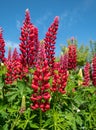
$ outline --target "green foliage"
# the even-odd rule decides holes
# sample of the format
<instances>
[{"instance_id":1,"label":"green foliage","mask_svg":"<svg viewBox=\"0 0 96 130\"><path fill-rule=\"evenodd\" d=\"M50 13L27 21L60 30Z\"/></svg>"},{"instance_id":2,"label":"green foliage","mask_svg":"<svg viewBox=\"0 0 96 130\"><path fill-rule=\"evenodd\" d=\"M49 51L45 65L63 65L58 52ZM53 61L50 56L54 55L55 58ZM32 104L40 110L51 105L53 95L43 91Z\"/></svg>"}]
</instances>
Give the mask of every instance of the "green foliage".
<instances>
[{"instance_id":1,"label":"green foliage","mask_svg":"<svg viewBox=\"0 0 96 130\"><path fill-rule=\"evenodd\" d=\"M0 130L95 130L96 128L96 87L92 86L91 82L89 87L85 87L81 85L78 85L78 81L82 81L83 77L82 79L78 74L79 70L85 63L88 59L89 53L88 47L84 47L82 44L79 48L76 40L75 43L77 47L77 54L78 68L75 70L71 70L70 69L66 88L66 92L67 93L63 94L57 92L55 93L49 92L51 93L51 97L50 102L51 106L50 110L41 113L40 110L33 111L30 107L31 102L30 99L31 95L33 92L32 87L31 89L31 84L34 72L35 69L30 69L28 74L24 79L20 80L18 79L17 81L10 85L6 85L5 83L5 79L6 67L1 65L0 66ZM52 76L49 81L49 82L52 87ZM66 51L66 47L61 49L64 53ZM56 61L59 61L59 58L57 58ZM70 44L70 41L68 41L68 44ZM58 73L57 69L55 72ZM95 52L95 50L92 51Z\"/></svg>"},{"instance_id":2,"label":"green foliage","mask_svg":"<svg viewBox=\"0 0 96 130\"><path fill-rule=\"evenodd\" d=\"M0 130L31 130L29 129L36 130L34 129L43 130L95 130L96 128L96 88L92 85L88 87L78 86L78 80L80 80L80 76L79 78L78 73L79 70L72 70L74 71L69 71L69 76L67 85L66 90L66 94L62 95L59 93L55 93L52 95L52 99L50 100L51 104L51 109L45 113L42 113L41 123L42 123L40 128L40 115L39 111L34 111L30 109L30 96L32 92L32 90L30 87L29 83L26 83L25 80L19 80L15 83L14 84L5 86L5 96L4 101L1 97L0 100ZM26 98L25 104L26 106L24 110L21 110L22 98L24 95ZM52 82L52 77L50 80L50 85ZM4 80L1 80L1 86L3 81Z\"/></svg>"},{"instance_id":3,"label":"green foliage","mask_svg":"<svg viewBox=\"0 0 96 130\"><path fill-rule=\"evenodd\" d=\"M88 61L89 50L88 46L84 47L84 45L82 45L78 48L77 49L77 65L81 66L85 66L83 65L87 62L85 61Z\"/></svg>"},{"instance_id":4,"label":"green foliage","mask_svg":"<svg viewBox=\"0 0 96 130\"><path fill-rule=\"evenodd\" d=\"M90 58L89 47L88 46L84 46L83 44L79 46L78 47L78 43L77 39L74 39L74 41L72 44L70 39L67 40L67 41L67 45L74 44L76 45L77 49L77 65L80 66L85 66L83 65L87 62L85 61L91 61ZM68 47L64 46L61 46L61 51L62 53L66 53L67 50L68 52ZM95 49L93 49L94 47L91 48L94 50L93 52L96 52ZM95 44L94 43L94 45L95 45Z\"/></svg>"},{"instance_id":5,"label":"green foliage","mask_svg":"<svg viewBox=\"0 0 96 130\"><path fill-rule=\"evenodd\" d=\"M92 57L96 54L96 41L90 40L90 58L92 61Z\"/></svg>"}]
</instances>

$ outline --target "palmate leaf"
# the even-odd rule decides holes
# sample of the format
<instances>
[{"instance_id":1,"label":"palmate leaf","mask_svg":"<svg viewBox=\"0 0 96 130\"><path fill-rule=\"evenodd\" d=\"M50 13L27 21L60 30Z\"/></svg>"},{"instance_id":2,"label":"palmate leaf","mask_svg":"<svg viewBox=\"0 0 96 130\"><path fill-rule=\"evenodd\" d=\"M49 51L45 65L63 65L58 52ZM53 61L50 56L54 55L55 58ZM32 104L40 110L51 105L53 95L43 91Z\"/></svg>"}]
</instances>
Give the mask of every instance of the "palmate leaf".
<instances>
[{"instance_id":1,"label":"palmate leaf","mask_svg":"<svg viewBox=\"0 0 96 130\"><path fill-rule=\"evenodd\" d=\"M92 87L88 87L83 90L85 92L93 93L96 92L96 89L93 85Z\"/></svg>"},{"instance_id":2,"label":"palmate leaf","mask_svg":"<svg viewBox=\"0 0 96 130\"><path fill-rule=\"evenodd\" d=\"M31 94L30 93L30 88L28 88L28 85L27 87L24 81L19 81L18 80L17 85L8 86L6 96L7 97L9 102L11 102L15 100L21 100L23 95Z\"/></svg>"},{"instance_id":3,"label":"palmate leaf","mask_svg":"<svg viewBox=\"0 0 96 130\"><path fill-rule=\"evenodd\" d=\"M35 123L31 124L33 123L31 122L29 122L31 128L39 129L38 128L40 127Z\"/></svg>"},{"instance_id":4,"label":"palmate leaf","mask_svg":"<svg viewBox=\"0 0 96 130\"><path fill-rule=\"evenodd\" d=\"M15 98L17 97L19 93L18 88L9 88L8 91L5 96L7 97L8 101L9 102L11 102L17 99Z\"/></svg>"},{"instance_id":5,"label":"palmate leaf","mask_svg":"<svg viewBox=\"0 0 96 130\"><path fill-rule=\"evenodd\" d=\"M73 129L71 130L77 130L76 124L75 117L72 112L68 112L70 113L66 113L65 118L68 125L69 126Z\"/></svg>"},{"instance_id":6,"label":"palmate leaf","mask_svg":"<svg viewBox=\"0 0 96 130\"><path fill-rule=\"evenodd\" d=\"M78 115L76 115L75 118L76 123L80 126L82 126L83 123L81 117Z\"/></svg>"},{"instance_id":7,"label":"palmate leaf","mask_svg":"<svg viewBox=\"0 0 96 130\"><path fill-rule=\"evenodd\" d=\"M82 95L83 94L76 94L74 97L74 101L76 104L78 108L80 105L85 103L86 101L83 100Z\"/></svg>"},{"instance_id":8,"label":"palmate leaf","mask_svg":"<svg viewBox=\"0 0 96 130\"><path fill-rule=\"evenodd\" d=\"M65 121L64 116L62 112L58 112L58 111L54 109L52 110L51 110L49 115L47 115L51 118L48 118L48 119L43 126L43 128L46 128L60 130L64 130L60 128L64 128L64 123Z\"/></svg>"},{"instance_id":9,"label":"palmate leaf","mask_svg":"<svg viewBox=\"0 0 96 130\"><path fill-rule=\"evenodd\" d=\"M23 115L24 117L22 121L21 117L18 121L17 127L22 129L25 130L26 130L27 126L30 126L32 128L39 128L37 124L32 122L34 121L33 120L36 116L36 114L33 114L31 110L30 109L29 107L24 113Z\"/></svg>"},{"instance_id":10,"label":"palmate leaf","mask_svg":"<svg viewBox=\"0 0 96 130\"><path fill-rule=\"evenodd\" d=\"M49 119L47 119L43 124L42 128L44 129L45 128L51 124L51 120Z\"/></svg>"},{"instance_id":11,"label":"palmate leaf","mask_svg":"<svg viewBox=\"0 0 96 130\"><path fill-rule=\"evenodd\" d=\"M6 114L7 105L0 104L0 114L4 119L7 118L8 114L7 112Z\"/></svg>"},{"instance_id":12,"label":"palmate leaf","mask_svg":"<svg viewBox=\"0 0 96 130\"><path fill-rule=\"evenodd\" d=\"M1 91L4 85L3 78L4 77L0 76L0 89Z\"/></svg>"}]
</instances>

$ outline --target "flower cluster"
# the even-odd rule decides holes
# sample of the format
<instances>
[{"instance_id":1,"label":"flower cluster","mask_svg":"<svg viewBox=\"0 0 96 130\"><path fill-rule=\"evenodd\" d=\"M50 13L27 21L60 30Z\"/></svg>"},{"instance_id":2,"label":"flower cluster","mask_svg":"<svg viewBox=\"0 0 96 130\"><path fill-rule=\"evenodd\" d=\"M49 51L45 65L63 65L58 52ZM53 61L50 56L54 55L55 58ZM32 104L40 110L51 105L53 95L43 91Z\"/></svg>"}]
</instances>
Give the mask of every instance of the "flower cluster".
<instances>
[{"instance_id":1,"label":"flower cluster","mask_svg":"<svg viewBox=\"0 0 96 130\"><path fill-rule=\"evenodd\" d=\"M84 77L83 86L89 86L90 84L90 63L86 63L85 67L84 68Z\"/></svg>"},{"instance_id":2,"label":"flower cluster","mask_svg":"<svg viewBox=\"0 0 96 130\"><path fill-rule=\"evenodd\" d=\"M65 93L65 89L67 82L68 75L67 70L68 65L67 62L68 64L67 54L66 54L62 56L61 55L60 62L55 63L55 71L53 77L52 88L50 89L54 92L56 92L56 91L61 93L64 94Z\"/></svg>"},{"instance_id":3,"label":"flower cluster","mask_svg":"<svg viewBox=\"0 0 96 130\"><path fill-rule=\"evenodd\" d=\"M62 55L61 54L60 61L60 65L64 68L62 69L66 69L67 71L68 67L68 54L66 53Z\"/></svg>"},{"instance_id":4,"label":"flower cluster","mask_svg":"<svg viewBox=\"0 0 96 130\"><path fill-rule=\"evenodd\" d=\"M77 62L77 58L76 45L72 44L68 46L68 69L75 69L76 67Z\"/></svg>"},{"instance_id":5,"label":"flower cluster","mask_svg":"<svg viewBox=\"0 0 96 130\"><path fill-rule=\"evenodd\" d=\"M50 75L48 63L46 59L45 48L44 44L40 44L39 49L38 56L38 60L36 64L36 69L34 73L34 76L32 82L32 88L34 91L34 92L31 97L31 99L33 103L31 106L32 110L33 108L34 110L39 108L44 112L49 109L50 109L49 98L50 100L50 95L49 91L50 87L49 81Z\"/></svg>"},{"instance_id":6,"label":"flower cluster","mask_svg":"<svg viewBox=\"0 0 96 130\"><path fill-rule=\"evenodd\" d=\"M20 37L21 43L19 44L21 53L21 59L24 66L33 67L35 63L33 62L36 62L35 57L36 57L36 53L38 50L37 51L38 47L38 29L31 23L30 18L30 14L28 8L26 11L25 20L23 24L23 27L21 29L21 35Z\"/></svg>"},{"instance_id":7,"label":"flower cluster","mask_svg":"<svg viewBox=\"0 0 96 130\"><path fill-rule=\"evenodd\" d=\"M2 28L0 26L0 62L4 62L5 58L4 55L5 51L4 46L5 48L5 44L2 33Z\"/></svg>"},{"instance_id":8,"label":"flower cluster","mask_svg":"<svg viewBox=\"0 0 96 130\"><path fill-rule=\"evenodd\" d=\"M55 52L54 49L55 49L56 37L57 32L59 23L59 17L56 16L54 20L54 21L49 28L47 34L46 32L46 36L44 40L45 46L45 50L48 63L48 64L50 68L50 70L53 70L54 66L55 55L54 57Z\"/></svg>"},{"instance_id":9,"label":"flower cluster","mask_svg":"<svg viewBox=\"0 0 96 130\"><path fill-rule=\"evenodd\" d=\"M96 54L93 58L92 65L92 82L95 87L96 85Z\"/></svg>"},{"instance_id":10,"label":"flower cluster","mask_svg":"<svg viewBox=\"0 0 96 130\"><path fill-rule=\"evenodd\" d=\"M21 61L18 53L16 49L17 48L15 48L12 55L11 54L11 50L9 50L8 58L6 59L5 64L7 68L7 71L5 81L6 84L11 84L19 78L20 79L21 79L25 76L28 71L28 69L27 68L23 68L23 64L22 66Z\"/></svg>"}]
</instances>

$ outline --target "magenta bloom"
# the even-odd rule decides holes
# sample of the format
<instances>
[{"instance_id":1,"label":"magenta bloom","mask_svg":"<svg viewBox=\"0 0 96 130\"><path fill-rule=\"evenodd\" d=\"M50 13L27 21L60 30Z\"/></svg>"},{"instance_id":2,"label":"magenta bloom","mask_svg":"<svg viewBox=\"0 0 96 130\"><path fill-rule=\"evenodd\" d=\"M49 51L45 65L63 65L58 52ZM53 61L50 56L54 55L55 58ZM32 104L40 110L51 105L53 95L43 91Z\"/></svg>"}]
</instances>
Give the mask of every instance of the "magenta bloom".
<instances>
[{"instance_id":1,"label":"magenta bloom","mask_svg":"<svg viewBox=\"0 0 96 130\"><path fill-rule=\"evenodd\" d=\"M96 85L96 54L93 58L92 63L92 82L95 87Z\"/></svg>"},{"instance_id":2,"label":"magenta bloom","mask_svg":"<svg viewBox=\"0 0 96 130\"><path fill-rule=\"evenodd\" d=\"M68 68L68 54L66 53L62 55L61 54L60 61L60 65L62 68L67 70Z\"/></svg>"},{"instance_id":3,"label":"magenta bloom","mask_svg":"<svg viewBox=\"0 0 96 130\"><path fill-rule=\"evenodd\" d=\"M28 73L28 68L24 67L26 68L24 68L21 62L20 57L16 49L16 47L13 52L13 54L11 54L11 50L9 50L8 57L9 58L6 58L5 64L7 68L7 71L5 81L6 84L11 84L18 79L22 79L25 75L26 76L27 71Z\"/></svg>"},{"instance_id":4,"label":"magenta bloom","mask_svg":"<svg viewBox=\"0 0 96 130\"><path fill-rule=\"evenodd\" d=\"M5 58L4 56L5 52L5 48L4 50L5 45L4 38L3 40L2 28L0 26L0 62L4 62Z\"/></svg>"},{"instance_id":5,"label":"magenta bloom","mask_svg":"<svg viewBox=\"0 0 96 130\"><path fill-rule=\"evenodd\" d=\"M75 69L77 64L77 57L76 46L73 44L72 44L68 46L68 69L71 69L69 70L74 69Z\"/></svg>"},{"instance_id":6,"label":"magenta bloom","mask_svg":"<svg viewBox=\"0 0 96 130\"><path fill-rule=\"evenodd\" d=\"M67 69L68 65L67 67L68 63L67 65L68 61L67 63L67 57L66 56L68 55L63 55L65 56L61 56L60 61L61 62L55 63L55 67L56 71L55 69L56 72L54 72L52 86L51 90L54 92L59 92L63 94L66 93L65 88L67 84L67 80L68 76Z\"/></svg>"},{"instance_id":7,"label":"magenta bloom","mask_svg":"<svg viewBox=\"0 0 96 130\"><path fill-rule=\"evenodd\" d=\"M55 50L56 36L58 28L59 22L59 18L57 15L54 20L54 21L49 28L47 34L46 32L46 36L44 40L45 46L46 57L48 62L49 68L50 66L50 70L51 72L54 68L54 64L55 56L54 57L55 53Z\"/></svg>"},{"instance_id":8,"label":"magenta bloom","mask_svg":"<svg viewBox=\"0 0 96 130\"><path fill-rule=\"evenodd\" d=\"M84 77L83 86L89 86L90 84L90 63L86 63L86 65L84 67Z\"/></svg>"},{"instance_id":9,"label":"magenta bloom","mask_svg":"<svg viewBox=\"0 0 96 130\"><path fill-rule=\"evenodd\" d=\"M38 57L37 55L38 59L36 65L36 69L34 73L32 82L32 86L31 86L34 91L34 92L31 97L31 99L33 103L31 106L32 109L34 110L40 108L43 112L49 109L50 109L49 98L50 100L50 95L49 91L50 87L49 81L50 75L48 63L46 59L45 48L44 44L40 44L38 53Z\"/></svg>"},{"instance_id":10,"label":"magenta bloom","mask_svg":"<svg viewBox=\"0 0 96 130\"><path fill-rule=\"evenodd\" d=\"M33 67L35 63L33 62L36 62L36 58L35 60L37 54L38 48L38 29L31 23L30 18L30 14L28 9L27 8L25 16L25 20L23 24L23 27L21 29L21 34L20 38L21 42L19 46L20 46L21 56L21 60L24 66L28 66L28 68L31 67Z\"/></svg>"}]
</instances>

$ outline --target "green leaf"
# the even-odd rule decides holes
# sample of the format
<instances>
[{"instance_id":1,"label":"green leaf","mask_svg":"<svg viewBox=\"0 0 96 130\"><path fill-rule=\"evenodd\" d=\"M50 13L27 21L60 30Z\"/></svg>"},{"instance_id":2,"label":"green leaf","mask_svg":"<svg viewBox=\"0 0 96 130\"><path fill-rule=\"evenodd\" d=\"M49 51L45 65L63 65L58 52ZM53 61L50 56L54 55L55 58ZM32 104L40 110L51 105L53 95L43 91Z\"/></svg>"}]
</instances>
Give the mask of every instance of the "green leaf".
<instances>
[{"instance_id":1,"label":"green leaf","mask_svg":"<svg viewBox=\"0 0 96 130\"><path fill-rule=\"evenodd\" d=\"M3 126L3 130L8 130L8 124L7 123ZM0 130L1 130L1 129L0 128Z\"/></svg>"},{"instance_id":2,"label":"green leaf","mask_svg":"<svg viewBox=\"0 0 96 130\"><path fill-rule=\"evenodd\" d=\"M37 124L32 124L32 122L30 122L30 127L33 128L39 128Z\"/></svg>"},{"instance_id":3,"label":"green leaf","mask_svg":"<svg viewBox=\"0 0 96 130\"><path fill-rule=\"evenodd\" d=\"M4 130L2 126L0 124L0 130Z\"/></svg>"}]
</instances>

